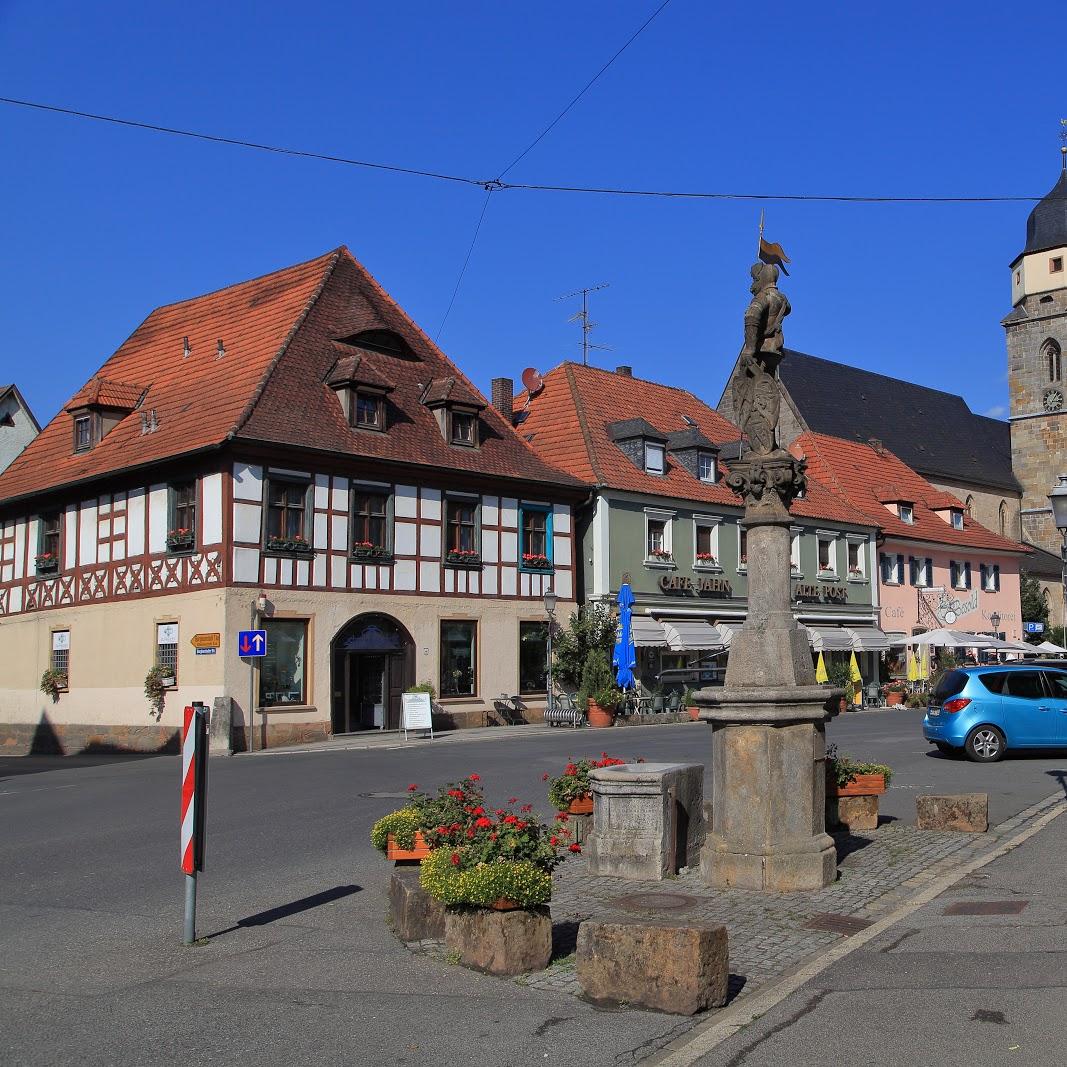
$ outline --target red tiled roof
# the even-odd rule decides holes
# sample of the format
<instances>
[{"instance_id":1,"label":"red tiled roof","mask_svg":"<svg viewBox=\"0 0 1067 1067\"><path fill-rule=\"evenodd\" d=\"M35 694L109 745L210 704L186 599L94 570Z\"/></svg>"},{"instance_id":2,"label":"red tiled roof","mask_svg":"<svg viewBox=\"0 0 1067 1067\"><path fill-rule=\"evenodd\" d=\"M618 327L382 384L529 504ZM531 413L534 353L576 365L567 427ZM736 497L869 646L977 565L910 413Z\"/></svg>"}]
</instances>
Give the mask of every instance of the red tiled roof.
<instances>
[{"instance_id":1,"label":"red tiled roof","mask_svg":"<svg viewBox=\"0 0 1067 1067\"><path fill-rule=\"evenodd\" d=\"M334 342L334 349L342 352L327 378L327 383L333 386L351 383L376 387L390 391L394 386L382 371L374 366L375 353L361 350L352 351L350 346Z\"/></svg>"},{"instance_id":2,"label":"red tiled roof","mask_svg":"<svg viewBox=\"0 0 1067 1067\"><path fill-rule=\"evenodd\" d=\"M668 456L667 472L664 476L652 475L638 468L611 439L607 426L622 419L641 418L665 435L697 428L711 443L719 446L740 440L740 429L691 393L681 389L574 363L564 363L544 376L544 389L534 396L518 429L546 460L585 480L610 488L722 505L740 506L740 499L721 482L706 484ZM795 502L791 511L797 516L876 526L866 515L861 515L812 478L804 498ZM525 392L515 399L519 411L527 400Z\"/></svg>"},{"instance_id":3,"label":"red tiled roof","mask_svg":"<svg viewBox=\"0 0 1067 1067\"><path fill-rule=\"evenodd\" d=\"M67 412L80 408L95 406L130 410L134 409L145 390L144 386L130 384L111 380L95 375L68 403L65 408Z\"/></svg>"},{"instance_id":4,"label":"red tiled roof","mask_svg":"<svg viewBox=\"0 0 1067 1067\"><path fill-rule=\"evenodd\" d=\"M431 406L449 402L481 408L485 406L485 400L472 389L466 387L455 378L450 376L445 378L431 380L426 386L421 397L421 401L424 405Z\"/></svg>"},{"instance_id":5,"label":"red tiled roof","mask_svg":"<svg viewBox=\"0 0 1067 1067\"><path fill-rule=\"evenodd\" d=\"M426 383L436 378L455 378L457 390L473 402L485 405L478 391L396 304L344 247L309 261L196 298L154 310L93 377L100 381L145 383L141 411L156 411L157 430L144 435L139 418L128 415L89 452L73 453L71 416L63 410L0 476L0 502L224 444L229 439L275 443L385 461L398 461L573 487L578 483L537 456L493 407L480 414L484 426L480 449L453 447L443 440L435 415L418 402ZM339 357L337 340L375 329L394 331L408 346L394 354L368 350L366 357L382 380L394 386L387 406L394 414L386 433L359 431L347 425L340 403L326 380ZM183 338L187 335L192 353L183 358ZM218 356L217 341L223 341L224 355Z\"/></svg>"},{"instance_id":6,"label":"red tiled roof","mask_svg":"<svg viewBox=\"0 0 1067 1067\"><path fill-rule=\"evenodd\" d=\"M956 529L931 509L930 500L939 508L962 508L962 503L950 494L938 490L887 449L877 450L868 443L848 440L808 432L797 438L790 450L807 457L809 473L845 498L874 525L878 525L890 537L1006 552L1027 552L1025 546L989 531L965 514L963 529ZM895 511L883 505L887 485L893 487L896 495L890 493L889 502L905 501L913 504L913 523L903 523Z\"/></svg>"}]
</instances>

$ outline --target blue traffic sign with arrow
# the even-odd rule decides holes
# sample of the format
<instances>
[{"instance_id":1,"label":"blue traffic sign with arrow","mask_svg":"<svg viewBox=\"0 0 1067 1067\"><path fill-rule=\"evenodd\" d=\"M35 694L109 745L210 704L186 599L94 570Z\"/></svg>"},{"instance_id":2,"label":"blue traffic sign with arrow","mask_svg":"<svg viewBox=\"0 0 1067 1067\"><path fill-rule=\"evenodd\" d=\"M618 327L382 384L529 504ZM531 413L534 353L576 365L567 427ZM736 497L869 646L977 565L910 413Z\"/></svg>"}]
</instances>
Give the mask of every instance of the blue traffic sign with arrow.
<instances>
[{"instance_id":1,"label":"blue traffic sign with arrow","mask_svg":"<svg viewBox=\"0 0 1067 1067\"><path fill-rule=\"evenodd\" d=\"M265 630L238 631L238 652L241 657L261 657L266 654L267 646L267 636Z\"/></svg>"}]
</instances>

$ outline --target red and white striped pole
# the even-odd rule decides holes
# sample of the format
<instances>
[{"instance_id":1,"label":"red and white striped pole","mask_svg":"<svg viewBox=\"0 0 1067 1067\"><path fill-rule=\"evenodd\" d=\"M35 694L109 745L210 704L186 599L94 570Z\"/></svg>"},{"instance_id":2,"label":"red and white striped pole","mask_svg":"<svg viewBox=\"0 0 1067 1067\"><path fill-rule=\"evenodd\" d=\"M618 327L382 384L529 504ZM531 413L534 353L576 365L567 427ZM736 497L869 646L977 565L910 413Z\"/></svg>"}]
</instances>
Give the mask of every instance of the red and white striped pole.
<instances>
[{"instance_id":1,"label":"red and white striped pole","mask_svg":"<svg viewBox=\"0 0 1067 1067\"><path fill-rule=\"evenodd\" d=\"M185 910L183 943L189 945L195 941L195 925L197 872L203 869L204 833L206 806L207 708L199 702L184 708L182 744L181 815L180 840L180 864L185 877Z\"/></svg>"}]
</instances>

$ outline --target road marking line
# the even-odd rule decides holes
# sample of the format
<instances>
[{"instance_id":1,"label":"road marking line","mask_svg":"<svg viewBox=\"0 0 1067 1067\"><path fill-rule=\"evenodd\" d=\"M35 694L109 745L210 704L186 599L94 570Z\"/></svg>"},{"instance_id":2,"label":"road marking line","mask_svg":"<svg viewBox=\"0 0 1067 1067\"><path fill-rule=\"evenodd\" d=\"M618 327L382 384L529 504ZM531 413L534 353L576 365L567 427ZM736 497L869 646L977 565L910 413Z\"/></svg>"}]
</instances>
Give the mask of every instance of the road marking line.
<instances>
[{"instance_id":1,"label":"road marking line","mask_svg":"<svg viewBox=\"0 0 1067 1067\"><path fill-rule=\"evenodd\" d=\"M820 973L929 903L963 878L1010 851L1037 833L1046 825L1067 810L1067 800L1054 793L1039 804L1043 804L1060 797L1061 802L1020 833L999 845L988 853L954 868L907 902L858 934L846 939L800 969L759 993L687 1032L683 1037L670 1044L646 1062L657 1067L689 1067L720 1044L775 1007Z\"/></svg>"}]
</instances>

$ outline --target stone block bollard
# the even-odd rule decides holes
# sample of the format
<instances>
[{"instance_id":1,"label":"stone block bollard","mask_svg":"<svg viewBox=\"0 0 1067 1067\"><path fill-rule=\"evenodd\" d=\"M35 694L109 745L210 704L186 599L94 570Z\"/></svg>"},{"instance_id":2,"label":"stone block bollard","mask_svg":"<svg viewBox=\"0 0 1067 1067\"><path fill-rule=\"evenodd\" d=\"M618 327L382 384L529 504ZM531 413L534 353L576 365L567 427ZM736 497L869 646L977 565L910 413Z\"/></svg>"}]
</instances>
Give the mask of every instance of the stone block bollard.
<instances>
[{"instance_id":1,"label":"stone block bollard","mask_svg":"<svg viewBox=\"0 0 1067 1067\"><path fill-rule=\"evenodd\" d=\"M921 795L916 798L917 825L920 830L943 830L982 833L988 830L988 793L971 793L955 795Z\"/></svg>"},{"instance_id":2,"label":"stone block bollard","mask_svg":"<svg viewBox=\"0 0 1067 1067\"><path fill-rule=\"evenodd\" d=\"M512 976L546 969L551 958L552 940L552 924L548 907L539 907L506 911L477 908L447 908L445 918L445 942L448 950L457 954L462 964L473 969L500 976Z\"/></svg>"},{"instance_id":3,"label":"stone block bollard","mask_svg":"<svg viewBox=\"0 0 1067 1067\"><path fill-rule=\"evenodd\" d=\"M423 889L419 880L420 869L418 865L396 867L392 874L389 891L390 915L394 931L401 940L408 942L443 938L445 933L445 907Z\"/></svg>"},{"instance_id":4,"label":"stone block bollard","mask_svg":"<svg viewBox=\"0 0 1067 1067\"><path fill-rule=\"evenodd\" d=\"M227 696L213 697L212 708L209 723L209 755L233 755L232 734L232 698Z\"/></svg>"},{"instance_id":5,"label":"stone block bollard","mask_svg":"<svg viewBox=\"0 0 1067 1067\"><path fill-rule=\"evenodd\" d=\"M593 831L583 847L590 873L638 880L659 880L677 873L680 868L697 865L704 839L703 764L644 763L598 768L590 773L590 784L594 799Z\"/></svg>"},{"instance_id":6,"label":"stone block bollard","mask_svg":"<svg viewBox=\"0 0 1067 1067\"><path fill-rule=\"evenodd\" d=\"M727 930L722 926L703 928L679 927L632 922L616 923L585 921L579 926L576 954L576 971L585 997L594 1003L605 1006L626 1005L682 1015L688 1015L725 1004L728 993L729 964Z\"/></svg>"}]
</instances>

